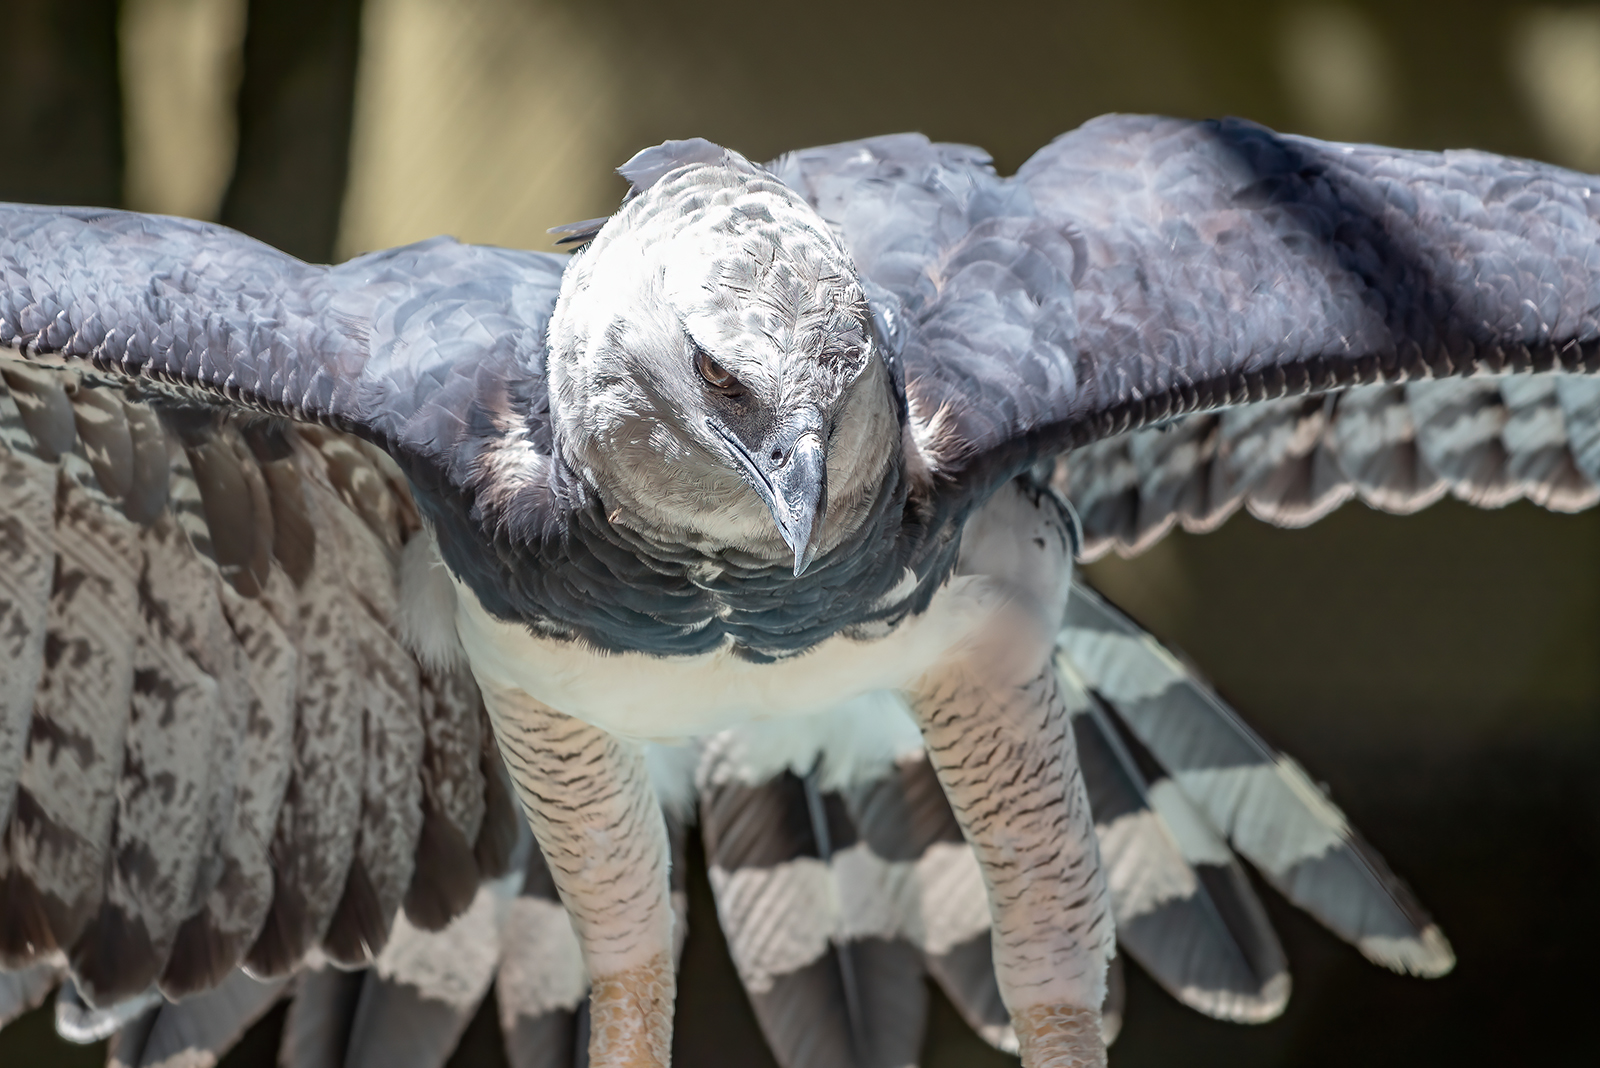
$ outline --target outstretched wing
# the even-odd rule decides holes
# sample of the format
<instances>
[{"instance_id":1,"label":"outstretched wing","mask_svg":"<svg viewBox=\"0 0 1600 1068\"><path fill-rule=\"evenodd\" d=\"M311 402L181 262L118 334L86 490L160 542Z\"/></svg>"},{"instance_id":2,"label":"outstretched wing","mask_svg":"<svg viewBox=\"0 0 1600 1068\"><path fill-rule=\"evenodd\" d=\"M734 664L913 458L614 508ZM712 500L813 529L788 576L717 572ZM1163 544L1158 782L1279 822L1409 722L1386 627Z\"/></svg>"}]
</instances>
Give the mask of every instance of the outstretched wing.
<instances>
[{"instance_id":1,"label":"outstretched wing","mask_svg":"<svg viewBox=\"0 0 1600 1068\"><path fill-rule=\"evenodd\" d=\"M0 716L0 968L66 964L88 999L101 1006L158 988L174 998L212 986L243 962L259 975L285 974L317 944L334 960L358 964L381 950L402 904L417 924L440 927L471 903L480 875L502 866L510 808L476 688L461 661L421 664L402 642L401 569L420 524L400 475L384 454L339 432L272 421L248 423L193 409L158 409L70 376L11 367L0 395L0 492L5 498L0 609L8 621Z\"/></svg>"},{"instance_id":2,"label":"outstretched wing","mask_svg":"<svg viewBox=\"0 0 1600 1068\"><path fill-rule=\"evenodd\" d=\"M784 157L773 166L839 227L864 272L888 290L888 317L906 320L899 335L914 429L931 466L965 493L980 493L1038 459L1190 413L1320 393L1358 384L1535 370L1590 371L1600 336L1600 180L1549 166L1476 152L1429 153L1333 144L1275 134L1252 124L1111 116L1090 122L1039 152L1010 179L998 179L977 152L908 137L861 142Z\"/></svg>"},{"instance_id":3,"label":"outstretched wing","mask_svg":"<svg viewBox=\"0 0 1600 1068\"><path fill-rule=\"evenodd\" d=\"M411 483L437 494L471 494L483 447L507 418L524 427L524 471L539 469L543 331L559 282L561 259L432 241L329 268L309 266L223 228L181 220L91 210L0 207L0 605L6 645L0 685L0 969L69 969L88 1002L105 1006L158 988L174 998L215 985L242 963L258 975L285 975L316 946L340 964L362 963L381 951L401 906L417 927L439 929L471 904L481 877L505 865L514 819L471 675L444 643L423 663L407 643L401 576L422 525Z\"/></svg>"}]
</instances>

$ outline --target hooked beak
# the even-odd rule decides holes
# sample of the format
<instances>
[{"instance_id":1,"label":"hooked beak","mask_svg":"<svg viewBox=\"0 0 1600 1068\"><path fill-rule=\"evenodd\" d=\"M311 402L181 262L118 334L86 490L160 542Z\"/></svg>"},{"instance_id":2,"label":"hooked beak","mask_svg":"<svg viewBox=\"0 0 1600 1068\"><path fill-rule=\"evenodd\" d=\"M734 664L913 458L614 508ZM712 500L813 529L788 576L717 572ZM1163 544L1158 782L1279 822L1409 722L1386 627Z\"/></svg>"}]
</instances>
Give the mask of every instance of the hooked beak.
<instances>
[{"instance_id":1,"label":"hooked beak","mask_svg":"<svg viewBox=\"0 0 1600 1068\"><path fill-rule=\"evenodd\" d=\"M747 473L752 486L768 507L785 542L794 554L794 576L802 575L814 559L816 551L811 538L826 513L826 459L821 435L809 426L782 431L767 445L760 457L753 457L730 435L723 435Z\"/></svg>"}]
</instances>

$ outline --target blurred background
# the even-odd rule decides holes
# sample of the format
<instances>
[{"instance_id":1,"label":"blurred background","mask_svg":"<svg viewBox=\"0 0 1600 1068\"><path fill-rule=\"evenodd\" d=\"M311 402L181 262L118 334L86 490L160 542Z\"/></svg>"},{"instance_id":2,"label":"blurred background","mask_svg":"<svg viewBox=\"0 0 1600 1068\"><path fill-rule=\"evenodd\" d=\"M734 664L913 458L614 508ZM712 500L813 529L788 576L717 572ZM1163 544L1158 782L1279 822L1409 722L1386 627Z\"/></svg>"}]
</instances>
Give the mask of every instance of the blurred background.
<instances>
[{"instance_id":1,"label":"blurred background","mask_svg":"<svg viewBox=\"0 0 1600 1068\"><path fill-rule=\"evenodd\" d=\"M547 227L608 213L624 189L610 170L637 149L669 137L707 136L759 160L805 145L906 129L985 146L1007 173L1050 138L1105 110L1248 116L1282 130L1427 148L1471 146L1600 170L1600 5L1535 5L1488 0L1295 3L1284 0L1124 0L1120 3L818 0L779 6L717 0L61 0L2 0L0 83L0 199L109 205L219 219L309 260L328 260L446 232L471 241L548 249ZM1174 535L1141 559L1094 564L1090 577L1159 635L1187 653L1268 738L1299 757L1429 905L1461 958L1452 976L1428 983L1382 973L1263 890L1291 955L1296 989L1285 1017L1257 1029L1213 1023L1179 1007L1131 968L1126 1027L1112 1054L1115 1065L1592 1065L1599 1045L1588 1022L1600 979L1600 515L1554 516L1523 503L1485 514L1449 502L1404 519L1350 505L1308 531L1275 531L1241 514L1212 536ZM703 873L697 873L676 1059L681 1066L770 1064L716 932ZM62 1044L42 1011L0 1033L0 1065L103 1064L104 1049ZM927 1066L1016 1064L980 1045L941 1002L923 1056ZM453 1064L499 1064L493 1011L479 1014ZM281 1014L271 1015L225 1065L271 1065Z\"/></svg>"}]
</instances>

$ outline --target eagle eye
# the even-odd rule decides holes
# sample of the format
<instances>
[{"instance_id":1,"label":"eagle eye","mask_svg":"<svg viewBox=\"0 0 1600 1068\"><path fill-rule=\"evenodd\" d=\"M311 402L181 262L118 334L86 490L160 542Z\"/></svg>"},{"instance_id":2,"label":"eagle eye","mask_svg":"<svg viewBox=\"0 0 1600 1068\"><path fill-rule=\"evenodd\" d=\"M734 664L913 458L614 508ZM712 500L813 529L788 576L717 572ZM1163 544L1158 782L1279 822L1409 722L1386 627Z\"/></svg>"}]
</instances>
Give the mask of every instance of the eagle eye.
<instances>
[{"instance_id":1,"label":"eagle eye","mask_svg":"<svg viewBox=\"0 0 1600 1068\"><path fill-rule=\"evenodd\" d=\"M703 349L696 347L694 361L696 370L705 382L713 389L730 396L735 395L742 391L742 386L737 378L718 363Z\"/></svg>"}]
</instances>

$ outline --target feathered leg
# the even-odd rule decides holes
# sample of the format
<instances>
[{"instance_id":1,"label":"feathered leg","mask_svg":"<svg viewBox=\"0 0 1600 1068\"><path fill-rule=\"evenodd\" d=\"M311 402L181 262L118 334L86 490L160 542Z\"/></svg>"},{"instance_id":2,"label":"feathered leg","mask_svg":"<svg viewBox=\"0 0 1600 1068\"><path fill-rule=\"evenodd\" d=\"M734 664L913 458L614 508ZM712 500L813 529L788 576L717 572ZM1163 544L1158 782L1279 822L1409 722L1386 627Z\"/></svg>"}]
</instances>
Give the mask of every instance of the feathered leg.
<instances>
[{"instance_id":1,"label":"feathered leg","mask_svg":"<svg viewBox=\"0 0 1600 1068\"><path fill-rule=\"evenodd\" d=\"M642 748L544 706L521 692L484 686L484 696L506 764L579 939L591 979L590 1064L595 1068L663 1068L669 1063L675 980L672 952L672 913L668 880L669 848L664 821L649 780Z\"/></svg>"},{"instance_id":2,"label":"feathered leg","mask_svg":"<svg viewBox=\"0 0 1600 1068\"><path fill-rule=\"evenodd\" d=\"M997 495L966 527L957 573L989 588L997 606L978 638L917 681L908 692L933 764L965 834L975 849L989 892L996 974L1018 1038L1025 1068L1098 1068L1106 1063L1100 1018L1114 934L1089 805L1051 655L1055 629L1071 578L1066 519L1053 495L1016 483L1013 491Z\"/></svg>"}]
</instances>

